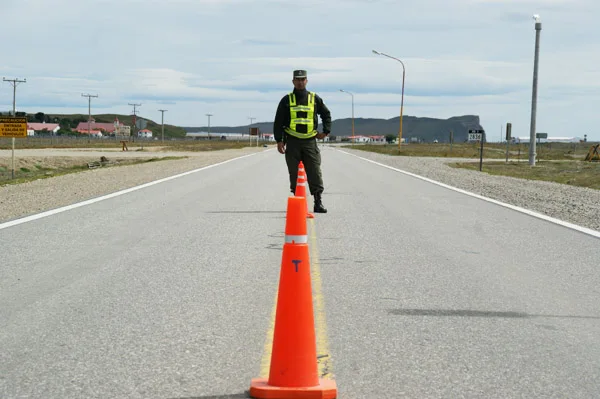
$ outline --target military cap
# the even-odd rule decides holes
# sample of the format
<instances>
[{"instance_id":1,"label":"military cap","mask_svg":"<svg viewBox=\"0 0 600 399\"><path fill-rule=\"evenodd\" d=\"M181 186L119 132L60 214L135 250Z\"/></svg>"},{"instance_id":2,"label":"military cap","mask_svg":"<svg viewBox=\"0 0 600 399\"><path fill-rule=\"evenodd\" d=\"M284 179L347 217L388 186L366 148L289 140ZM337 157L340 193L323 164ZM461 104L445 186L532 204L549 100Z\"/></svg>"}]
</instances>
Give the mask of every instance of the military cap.
<instances>
[{"instance_id":1,"label":"military cap","mask_svg":"<svg viewBox=\"0 0 600 399\"><path fill-rule=\"evenodd\" d=\"M307 73L306 70L295 70L293 73L293 77L296 78L305 78L307 77Z\"/></svg>"}]
</instances>

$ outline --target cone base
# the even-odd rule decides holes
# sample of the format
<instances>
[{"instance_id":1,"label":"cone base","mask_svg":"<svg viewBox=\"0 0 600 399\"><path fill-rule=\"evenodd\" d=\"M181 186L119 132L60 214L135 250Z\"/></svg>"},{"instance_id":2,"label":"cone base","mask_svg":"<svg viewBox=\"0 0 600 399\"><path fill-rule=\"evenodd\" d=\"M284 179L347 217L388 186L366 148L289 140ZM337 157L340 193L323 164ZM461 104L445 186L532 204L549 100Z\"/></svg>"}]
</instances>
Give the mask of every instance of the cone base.
<instances>
[{"instance_id":1,"label":"cone base","mask_svg":"<svg viewBox=\"0 0 600 399\"><path fill-rule=\"evenodd\" d=\"M333 399L337 398L337 387L334 380L324 379L319 379L319 385L312 387L278 387L268 385L268 379L264 378L251 379L251 385L249 393L251 398L262 399Z\"/></svg>"}]
</instances>

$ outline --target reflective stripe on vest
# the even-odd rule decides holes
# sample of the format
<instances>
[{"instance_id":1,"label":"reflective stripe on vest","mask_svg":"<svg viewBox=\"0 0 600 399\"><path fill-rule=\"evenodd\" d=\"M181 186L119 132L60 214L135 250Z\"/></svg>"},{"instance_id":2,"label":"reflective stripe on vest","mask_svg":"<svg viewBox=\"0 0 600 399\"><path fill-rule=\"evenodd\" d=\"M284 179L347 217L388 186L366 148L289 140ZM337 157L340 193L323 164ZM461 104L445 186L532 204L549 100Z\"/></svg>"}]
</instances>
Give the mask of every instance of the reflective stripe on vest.
<instances>
[{"instance_id":1,"label":"reflective stripe on vest","mask_svg":"<svg viewBox=\"0 0 600 399\"><path fill-rule=\"evenodd\" d=\"M302 139L315 137L317 133L316 127L314 123L315 105L315 94L311 92L308 92L308 105L296 105L296 97L294 93L288 94L290 109L290 114L291 118L289 127L284 130L291 135ZM297 131L298 125L306 125L307 129L306 128L307 133L301 133ZM298 112L303 112L307 115L303 118L298 117Z\"/></svg>"}]
</instances>

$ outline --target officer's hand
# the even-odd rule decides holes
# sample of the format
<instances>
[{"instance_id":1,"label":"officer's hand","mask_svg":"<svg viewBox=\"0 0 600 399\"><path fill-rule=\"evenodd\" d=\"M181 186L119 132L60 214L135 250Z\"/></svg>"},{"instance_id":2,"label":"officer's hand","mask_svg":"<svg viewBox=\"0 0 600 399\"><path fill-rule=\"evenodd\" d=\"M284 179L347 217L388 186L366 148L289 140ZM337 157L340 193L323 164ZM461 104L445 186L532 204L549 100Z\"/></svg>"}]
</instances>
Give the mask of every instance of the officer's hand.
<instances>
[{"instance_id":1,"label":"officer's hand","mask_svg":"<svg viewBox=\"0 0 600 399\"><path fill-rule=\"evenodd\" d=\"M319 139L324 139L326 136L326 134L324 133L317 133L316 138Z\"/></svg>"},{"instance_id":2,"label":"officer's hand","mask_svg":"<svg viewBox=\"0 0 600 399\"><path fill-rule=\"evenodd\" d=\"M283 142L278 142L277 144L277 148L279 152L279 153L284 154L285 152L285 143Z\"/></svg>"}]
</instances>

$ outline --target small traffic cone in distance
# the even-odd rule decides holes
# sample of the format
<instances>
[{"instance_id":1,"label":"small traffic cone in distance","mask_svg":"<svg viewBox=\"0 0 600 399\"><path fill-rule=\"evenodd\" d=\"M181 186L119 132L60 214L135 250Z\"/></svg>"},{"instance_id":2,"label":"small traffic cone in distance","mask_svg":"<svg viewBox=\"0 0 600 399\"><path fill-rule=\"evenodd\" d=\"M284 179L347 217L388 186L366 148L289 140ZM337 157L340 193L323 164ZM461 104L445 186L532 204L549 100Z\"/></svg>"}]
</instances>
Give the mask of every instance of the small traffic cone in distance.
<instances>
[{"instance_id":1,"label":"small traffic cone in distance","mask_svg":"<svg viewBox=\"0 0 600 399\"><path fill-rule=\"evenodd\" d=\"M269 377L252 379L249 393L252 398L265 399L334 399L338 396L335 380L319 379L318 370L310 266L305 207L302 197L288 197L288 209L285 233L286 237L283 249L273 342Z\"/></svg>"},{"instance_id":2,"label":"small traffic cone in distance","mask_svg":"<svg viewBox=\"0 0 600 399\"><path fill-rule=\"evenodd\" d=\"M299 197L303 197L306 203L306 210L308 218L314 218L314 214L308 211L308 201L306 197L306 193L307 179L303 163L300 161L298 169L298 174L297 179L295 196Z\"/></svg>"}]
</instances>

